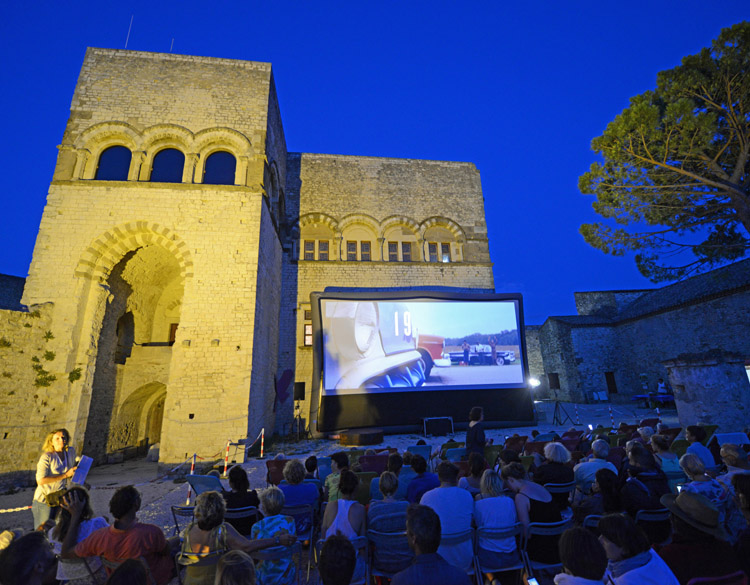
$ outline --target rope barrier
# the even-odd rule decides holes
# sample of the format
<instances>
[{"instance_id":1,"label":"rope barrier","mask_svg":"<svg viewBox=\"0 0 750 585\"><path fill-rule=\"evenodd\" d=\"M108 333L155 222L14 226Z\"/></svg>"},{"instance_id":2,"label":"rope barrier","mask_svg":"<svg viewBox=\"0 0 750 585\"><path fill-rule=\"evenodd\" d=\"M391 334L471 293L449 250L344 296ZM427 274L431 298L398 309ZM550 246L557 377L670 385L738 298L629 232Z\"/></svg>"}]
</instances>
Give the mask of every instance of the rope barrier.
<instances>
[{"instance_id":1,"label":"rope barrier","mask_svg":"<svg viewBox=\"0 0 750 585\"><path fill-rule=\"evenodd\" d=\"M5 509L0 510L0 514L5 513L10 513L17 512L30 509L33 507L31 506L24 506L22 507L21 507Z\"/></svg>"},{"instance_id":2,"label":"rope barrier","mask_svg":"<svg viewBox=\"0 0 750 585\"><path fill-rule=\"evenodd\" d=\"M232 442L230 438L227 441L225 454L224 463L224 467L223 476L226 477L227 475L228 462L229 454L229 449Z\"/></svg>"},{"instance_id":3,"label":"rope barrier","mask_svg":"<svg viewBox=\"0 0 750 585\"><path fill-rule=\"evenodd\" d=\"M190 483L188 481L188 492L185 506L190 506L191 493L192 487ZM196 460L196 453L195 455L194 453L190 471L190 475L193 475L194 473L195 464Z\"/></svg>"}]
</instances>

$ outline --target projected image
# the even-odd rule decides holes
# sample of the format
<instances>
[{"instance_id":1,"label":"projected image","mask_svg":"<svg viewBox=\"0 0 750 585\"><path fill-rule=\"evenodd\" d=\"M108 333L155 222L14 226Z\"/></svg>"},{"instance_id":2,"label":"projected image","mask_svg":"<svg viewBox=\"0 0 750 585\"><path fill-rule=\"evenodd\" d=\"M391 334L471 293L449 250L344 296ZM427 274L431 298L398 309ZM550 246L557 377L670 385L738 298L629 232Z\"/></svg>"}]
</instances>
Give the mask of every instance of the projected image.
<instances>
[{"instance_id":1,"label":"projected image","mask_svg":"<svg viewBox=\"0 0 750 585\"><path fill-rule=\"evenodd\" d=\"M516 387L523 384L523 370L520 352L517 303L513 301L467 301L430 299L416 300L337 300L324 298L320 300L323 340L324 362L323 388L325 394L351 394L365 392L389 392L419 389L491 388Z\"/></svg>"}]
</instances>

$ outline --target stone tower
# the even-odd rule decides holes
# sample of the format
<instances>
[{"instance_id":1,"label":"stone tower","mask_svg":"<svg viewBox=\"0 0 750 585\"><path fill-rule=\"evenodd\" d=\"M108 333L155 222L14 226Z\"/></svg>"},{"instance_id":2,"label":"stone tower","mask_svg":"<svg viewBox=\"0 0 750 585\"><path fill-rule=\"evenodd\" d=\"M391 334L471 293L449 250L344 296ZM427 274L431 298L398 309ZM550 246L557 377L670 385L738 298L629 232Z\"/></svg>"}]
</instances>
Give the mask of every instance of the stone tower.
<instances>
[{"instance_id":1,"label":"stone tower","mask_svg":"<svg viewBox=\"0 0 750 585\"><path fill-rule=\"evenodd\" d=\"M79 450L102 459L106 453L161 441L161 462L183 461L189 454L214 455L230 438L234 440L273 426L274 384L277 358L282 252L279 236L284 207L281 177L285 177L286 149L270 64L264 63L91 48L86 52L41 224L22 301L31 308L47 307L58 368L81 373L79 380L54 382L52 389L63 406L52 419L70 428Z\"/></svg>"}]
</instances>

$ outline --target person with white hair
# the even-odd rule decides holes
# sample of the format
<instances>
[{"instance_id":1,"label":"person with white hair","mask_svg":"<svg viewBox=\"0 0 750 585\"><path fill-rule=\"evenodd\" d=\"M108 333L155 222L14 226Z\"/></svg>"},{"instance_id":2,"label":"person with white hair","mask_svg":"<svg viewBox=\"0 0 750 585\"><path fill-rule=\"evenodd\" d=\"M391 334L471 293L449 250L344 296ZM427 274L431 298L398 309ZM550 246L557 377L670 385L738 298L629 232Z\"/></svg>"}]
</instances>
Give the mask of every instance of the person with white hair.
<instances>
[{"instance_id":1,"label":"person with white hair","mask_svg":"<svg viewBox=\"0 0 750 585\"><path fill-rule=\"evenodd\" d=\"M580 463L574 467L574 476L577 486L577 490L582 496L590 493L591 487L596 478L596 473L599 469L606 468L617 474L618 470L614 464L608 461L609 451L610 447L608 442L602 439L598 439L592 443L592 457L587 461Z\"/></svg>"},{"instance_id":2,"label":"person with white hair","mask_svg":"<svg viewBox=\"0 0 750 585\"><path fill-rule=\"evenodd\" d=\"M570 453L562 443L556 442L549 442L544 449L544 454L546 462L538 467L533 475L534 481L542 485L549 484L562 484L574 481L574 472L572 468L567 465L571 458ZM569 493L553 493L553 500L561 510L568 508L569 504L568 499Z\"/></svg>"}]
</instances>

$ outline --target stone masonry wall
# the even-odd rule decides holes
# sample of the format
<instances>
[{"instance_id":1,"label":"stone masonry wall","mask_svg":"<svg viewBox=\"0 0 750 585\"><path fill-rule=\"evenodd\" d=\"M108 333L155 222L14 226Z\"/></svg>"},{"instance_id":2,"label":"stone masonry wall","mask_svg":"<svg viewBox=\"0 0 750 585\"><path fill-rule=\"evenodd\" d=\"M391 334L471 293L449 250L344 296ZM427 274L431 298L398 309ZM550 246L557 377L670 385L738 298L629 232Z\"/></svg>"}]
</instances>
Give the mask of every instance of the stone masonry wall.
<instances>
[{"instance_id":1,"label":"stone masonry wall","mask_svg":"<svg viewBox=\"0 0 750 585\"><path fill-rule=\"evenodd\" d=\"M649 291L650 289L643 290L623 291L605 291L575 292L574 296L578 315L593 315L613 317L628 304Z\"/></svg>"},{"instance_id":2,"label":"stone masonry wall","mask_svg":"<svg viewBox=\"0 0 750 585\"><path fill-rule=\"evenodd\" d=\"M525 331L526 349L529 368L529 377L539 379L540 385L534 391L535 397L549 397L549 390L548 381L545 374L540 339L540 326L526 326Z\"/></svg>"}]
</instances>

